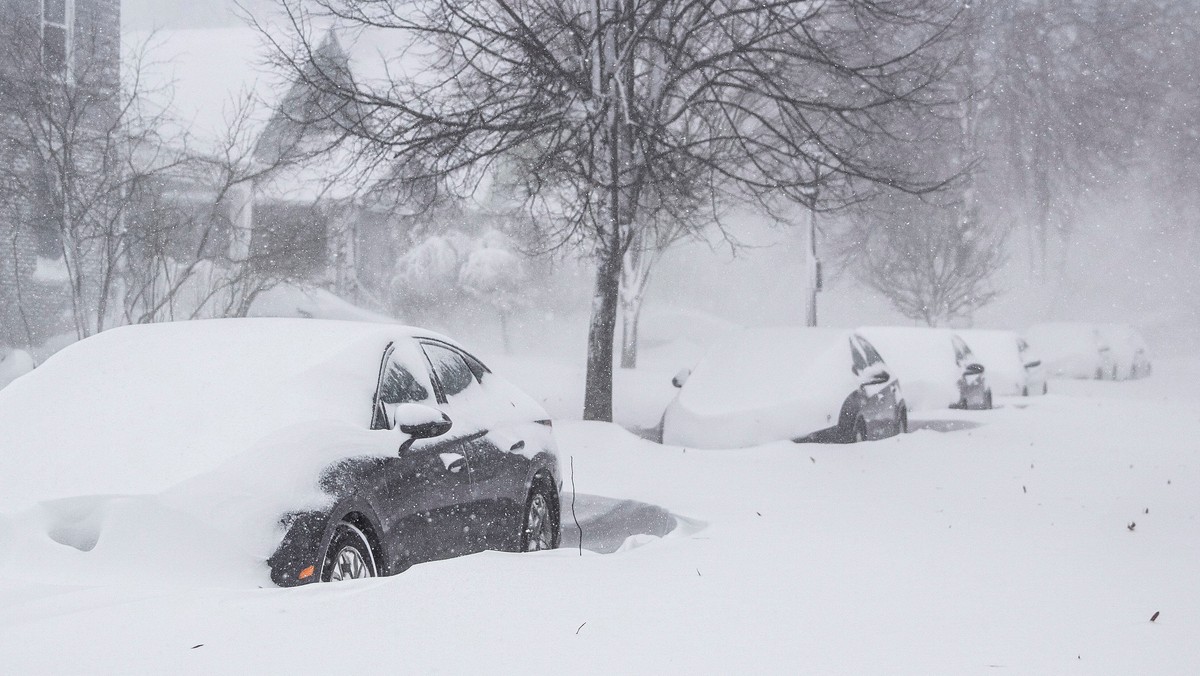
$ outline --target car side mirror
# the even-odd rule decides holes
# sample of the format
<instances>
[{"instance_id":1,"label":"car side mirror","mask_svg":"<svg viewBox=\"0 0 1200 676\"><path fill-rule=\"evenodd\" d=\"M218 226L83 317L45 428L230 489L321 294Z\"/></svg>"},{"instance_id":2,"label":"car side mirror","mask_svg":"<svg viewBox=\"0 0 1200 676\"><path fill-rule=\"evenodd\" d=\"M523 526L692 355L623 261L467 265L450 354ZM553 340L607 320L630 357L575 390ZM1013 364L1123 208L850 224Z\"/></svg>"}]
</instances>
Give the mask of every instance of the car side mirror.
<instances>
[{"instance_id":1,"label":"car side mirror","mask_svg":"<svg viewBox=\"0 0 1200 676\"><path fill-rule=\"evenodd\" d=\"M676 373L671 382L675 388L682 388L689 378L692 372L690 368L684 368Z\"/></svg>"},{"instance_id":2,"label":"car side mirror","mask_svg":"<svg viewBox=\"0 0 1200 676\"><path fill-rule=\"evenodd\" d=\"M1035 360L1025 364L1025 369L1031 369L1039 367L1043 363L1039 360Z\"/></svg>"},{"instance_id":3,"label":"car side mirror","mask_svg":"<svg viewBox=\"0 0 1200 676\"><path fill-rule=\"evenodd\" d=\"M880 385L885 384L891 380L890 374L885 370L880 370L872 373L866 374L863 383L864 386Z\"/></svg>"},{"instance_id":4,"label":"car side mirror","mask_svg":"<svg viewBox=\"0 0 1200 676\"><path fill-rule=\"evenodd\" d=\"M882 362L876 362L857 372L860 378L861 386L878 385L886 383L892 379Z\"/></svg>"},{"instance_id":5,"label":"car side mirror","mask_svg":"<svg viewBox=\"0 0 1200 676\"><path fill-rule=\"evenodd\" d=\"M985 369L983 365L978 363L971 363L966 366L964 370L964 376L972 376L984 374Z\"/></svg>"},{"instance_id":6,"label":"car side mirror","mask_svg":"<svg viewBox=\"0 0 1200 676\"><path fill-rule=\"evenodd\" d=\"M396 406L393 422L393 429L408 437L402 444L398 452L402 453L410 448L414 442L420 439L436 438L445 434L452 428L452 421L446 414L432 407L421 404L406 403Z\"/></svg>"}]
</instances>

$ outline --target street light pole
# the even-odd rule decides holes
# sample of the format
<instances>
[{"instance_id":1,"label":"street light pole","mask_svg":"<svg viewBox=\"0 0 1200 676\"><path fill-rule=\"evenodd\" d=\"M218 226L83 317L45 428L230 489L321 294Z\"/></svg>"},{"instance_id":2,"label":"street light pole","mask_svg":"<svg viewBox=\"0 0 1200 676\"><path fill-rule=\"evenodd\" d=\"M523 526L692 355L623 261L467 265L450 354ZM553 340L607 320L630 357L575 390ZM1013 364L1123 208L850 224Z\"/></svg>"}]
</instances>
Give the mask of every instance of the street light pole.
<instances>
[{"instance_id":1,"label":"street light pole","mask_svg":"<svg viewBox=\"0 0 1200 676\"><path fill-rule=\"evenodd\" d=\"M808 223L807 234L808 239L805 256L807 282L806 315L806 326L814 327L818 324L817 301L817 294L823 289L823 273L821 263L817 256L816 235L816 211L812 208L806 209Z\"/></svg>"}]
</instances>

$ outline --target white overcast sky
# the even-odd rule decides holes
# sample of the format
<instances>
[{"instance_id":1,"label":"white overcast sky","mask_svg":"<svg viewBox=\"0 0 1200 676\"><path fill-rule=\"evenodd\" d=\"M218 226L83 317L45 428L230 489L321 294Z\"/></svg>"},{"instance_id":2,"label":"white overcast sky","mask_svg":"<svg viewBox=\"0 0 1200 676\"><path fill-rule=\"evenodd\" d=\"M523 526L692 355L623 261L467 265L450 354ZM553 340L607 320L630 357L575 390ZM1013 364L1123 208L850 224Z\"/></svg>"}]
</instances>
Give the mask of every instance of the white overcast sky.
<instances>
[{"instance_id":1,"label":"white overcast sky","mask_svg":"<svg viewBox=\"0 0 1200 676\"><path fill-rule=\"evenodd\" d=\"M123 25L125 30L143 31L153 29L169 29L229 25L237 23L235 0L122 0ZM274 0L241 0L241 4L252 9L272 6Z\"/></svg>"}]
</instances>

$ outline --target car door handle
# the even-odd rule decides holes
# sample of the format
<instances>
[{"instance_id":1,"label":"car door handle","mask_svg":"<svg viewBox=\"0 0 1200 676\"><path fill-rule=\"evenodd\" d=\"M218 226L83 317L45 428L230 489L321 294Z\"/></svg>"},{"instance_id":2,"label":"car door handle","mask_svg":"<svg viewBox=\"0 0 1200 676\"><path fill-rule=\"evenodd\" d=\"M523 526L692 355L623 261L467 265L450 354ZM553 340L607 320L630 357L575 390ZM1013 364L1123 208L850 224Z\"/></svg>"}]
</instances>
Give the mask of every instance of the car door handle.
<instances>
[{"instance_id":1,"label":"car door handle","mask_svg":"<svg viewBox=\"0 0 1200 676\"><path fill-rule=\"evenodd\" d=\"M466 459L463 455L456 453L440 453L439 458L443 463L446 470L452 473L459 473L466 465Z\"/></svg>"}]
</instances>

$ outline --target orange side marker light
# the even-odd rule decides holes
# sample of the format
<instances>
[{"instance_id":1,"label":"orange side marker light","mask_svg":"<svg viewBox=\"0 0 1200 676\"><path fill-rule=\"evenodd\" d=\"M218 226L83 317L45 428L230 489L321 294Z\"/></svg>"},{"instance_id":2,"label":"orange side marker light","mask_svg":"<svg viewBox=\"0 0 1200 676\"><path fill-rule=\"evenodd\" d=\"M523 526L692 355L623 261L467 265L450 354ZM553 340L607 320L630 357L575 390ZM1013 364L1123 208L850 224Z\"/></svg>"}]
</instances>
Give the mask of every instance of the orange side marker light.
<instances>
[{"instance_id":1,"label":"orange side marker light","mask_svg":"<svg viewBox=\"0 0 1200 676\"><path fill-rule=\"evenodd\" d=\"M302 580L312 576L315 571L315 566L311 565L301 570L298 577Z\"/></svg>"}]
</instances>

